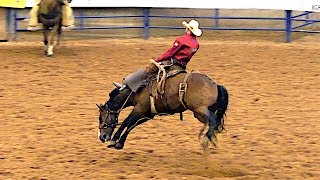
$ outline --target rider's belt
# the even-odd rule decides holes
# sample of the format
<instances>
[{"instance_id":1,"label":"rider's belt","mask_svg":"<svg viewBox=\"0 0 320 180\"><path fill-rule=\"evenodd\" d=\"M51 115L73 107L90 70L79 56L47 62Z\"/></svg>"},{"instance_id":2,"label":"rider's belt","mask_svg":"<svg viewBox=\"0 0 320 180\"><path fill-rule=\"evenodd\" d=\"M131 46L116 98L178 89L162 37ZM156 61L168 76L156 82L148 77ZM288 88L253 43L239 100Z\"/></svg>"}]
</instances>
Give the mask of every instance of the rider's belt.
<instances>
[{"instance_id":1,"label":"rider's belt","mask_svg":"<svg viewBox=\"0 0 320 180\"><path fill-rule=\"evenodd\" d=\"M183 64L175 58L173 56L171 59L173 63L174 64L179 66L185 69L186 69L186 65Z\"/></svg>"}]
</instances>

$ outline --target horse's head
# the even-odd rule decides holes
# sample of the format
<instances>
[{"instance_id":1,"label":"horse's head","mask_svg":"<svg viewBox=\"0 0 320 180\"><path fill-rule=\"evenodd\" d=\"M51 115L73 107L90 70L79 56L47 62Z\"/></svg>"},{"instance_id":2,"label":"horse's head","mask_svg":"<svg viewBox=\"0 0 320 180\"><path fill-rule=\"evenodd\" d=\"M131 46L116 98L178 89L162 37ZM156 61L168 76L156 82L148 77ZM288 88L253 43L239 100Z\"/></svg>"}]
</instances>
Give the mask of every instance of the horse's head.
<instances>
[{"instance_id":1,"label":"horse's head","mask_svg":"<svg viewBox=\"0 0 320 180\"><path fill-rule=\"evenodd\" d=\"M100 140L103 142L111 140L111 136L117 124L118 126L118 115L119 115L118 111L113 111L109 109L107 103L103 104L97 105L99 109L99 131L98 135Z\"/></svg>"},{"instance_id":2,"label":"horse's head","mask_svg":"<svg viewBox=\"0 0 320 180\"><path fill-rule=\"evenodd\" d=\"M130 97L130 95L128 95L129 90L128 89L124 90L126 86L118 84L119 83L114 83L117 88L114 89L109 95L109 100L104 104L97 105L99 109L100 114L99 115L99 138L102 142L109 141L111 138L112 134L114 130L118 124L118 117L120 112L125 106L127 102Z\"/></svg>"}]
</instances>

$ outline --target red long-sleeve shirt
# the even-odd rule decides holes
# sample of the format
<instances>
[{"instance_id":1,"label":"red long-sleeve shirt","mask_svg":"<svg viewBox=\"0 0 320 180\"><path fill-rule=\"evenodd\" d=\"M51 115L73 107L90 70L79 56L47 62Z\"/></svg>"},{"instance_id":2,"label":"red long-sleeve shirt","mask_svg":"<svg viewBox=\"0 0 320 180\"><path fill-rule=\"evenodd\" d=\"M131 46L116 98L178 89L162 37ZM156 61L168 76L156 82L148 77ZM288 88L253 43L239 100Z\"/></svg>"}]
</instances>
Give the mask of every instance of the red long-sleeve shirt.
<instances>
[{"instance_id":1,"label":"red long-sleeve shirt","mask_svg":"<svg viewBox=\"0 0 320 180\"><path fill-rule=\"evenodd\" d=\"M183 64L185 65L189 62L192 57L197 51L199 48L199 44L195 36L188 34L186 34L182 36L177 38L173 44L173 45L174 46L169 49L162 55L159 58L154 61L159 62L167 60L170 60L171 57L173 57Z\"/></svg>"}]
</instances>

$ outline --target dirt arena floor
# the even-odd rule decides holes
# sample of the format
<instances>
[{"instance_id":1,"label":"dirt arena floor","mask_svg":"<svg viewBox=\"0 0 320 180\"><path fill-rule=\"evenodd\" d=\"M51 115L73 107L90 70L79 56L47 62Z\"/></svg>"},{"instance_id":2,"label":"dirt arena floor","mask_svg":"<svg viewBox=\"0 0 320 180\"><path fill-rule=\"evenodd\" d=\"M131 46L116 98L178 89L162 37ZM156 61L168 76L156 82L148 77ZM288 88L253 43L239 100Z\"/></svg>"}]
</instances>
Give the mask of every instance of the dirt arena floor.
<instances>
[{"instance_id":1,"label":"dirt arena floor","mask_svg":"<svg viewBox=\"0 0 320 180\"><path fill-rule=\"evenodd\" d=\"M195 70L206 74L218 83L224 85L229 90L230 100L226 123L226 131L218 136L218 147L210 146L207 152L203 151L197 139L198 132L202 126L193 116L190 111L184 112L184 121L179 121L179 115L157 117L131 131L124 150L109 149L97 138L98 124L98 109L95 103L104 103L108 98L109 92L114 88L112 81L120 82L125 75L145 66L150 58L155 58L169 48L174 40L173 38L152 38L146 41L138 38L130 39L113 39L65 40L55 51L55 55L49 59L44 55L41 41L20 41L0 44L0 117L1 121L0 132L0 179L186 179L316 179L320 177L320 98L320 44L295 41L291 44L261 40L250 41L233 39L229 41L200 39L201 48L188 65L188 71ZM122 112L119 119L121 122L131 110L127 109Z\"/></svg>"}]
</instances>

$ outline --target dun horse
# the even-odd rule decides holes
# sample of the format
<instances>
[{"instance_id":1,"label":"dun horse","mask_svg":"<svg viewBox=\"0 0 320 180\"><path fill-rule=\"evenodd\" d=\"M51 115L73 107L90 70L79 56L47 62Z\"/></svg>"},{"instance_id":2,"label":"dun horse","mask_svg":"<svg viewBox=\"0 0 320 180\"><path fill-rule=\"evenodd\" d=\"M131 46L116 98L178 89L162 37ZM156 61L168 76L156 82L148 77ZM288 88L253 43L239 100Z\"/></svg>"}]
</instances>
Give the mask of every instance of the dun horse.
<instances>
[{"instance_id":1,"label":"dun horse","mask_svg":"<svg viewBox=\"0 0 320 180\"><path fill-rule=\"evenodd\" d=\"M188 110L192 111L194 115L204 126L200 131L198 139L202 136L203 132L209 124L208 130L202 139L201 144L205 149L208 148L209 142L210 140L213 145L217 145L217 134L221 132L224 128L224 118L228 105L228 93L224 86L216 84L216 83L204 74L196 73L187 73L184 71L166 79L163 97L155 98L150 96L157 85L154 81L149 81L148 85L136 88L131 84L122 84L114 83L116 87L109 95L109 100L104 104L97 105L100 111L99 118L99 137L102 142L110 141L109 147L113 147L117 149L122 149L124 146L128 135L133 128L149 120L154 118L155 115L163 114L165 113L170 115ZM116 133L111 137L118 123L118 116L122 109L133 105L133 110L129 115L122 123Z\"/></svg>"},{"instance_id":2,"label":"dun horse","mask_svg":"<svg viewBox=\"0 0 320 180\"><path fill-rule=\"evenodd\" d=\"M56 35L57 37L57 45L59 45L62 32L62 0L43 0L40 2L38 14L39 22L42 23L43 27L44 40L43 41L45 45L45 52L47 56L51 56L53 55L53 51L55 39ZM51 34L50 41L48 41L49 35L51 31ZM69 4L72 0L68 0Z\"/></svg>"}]
</instances>

